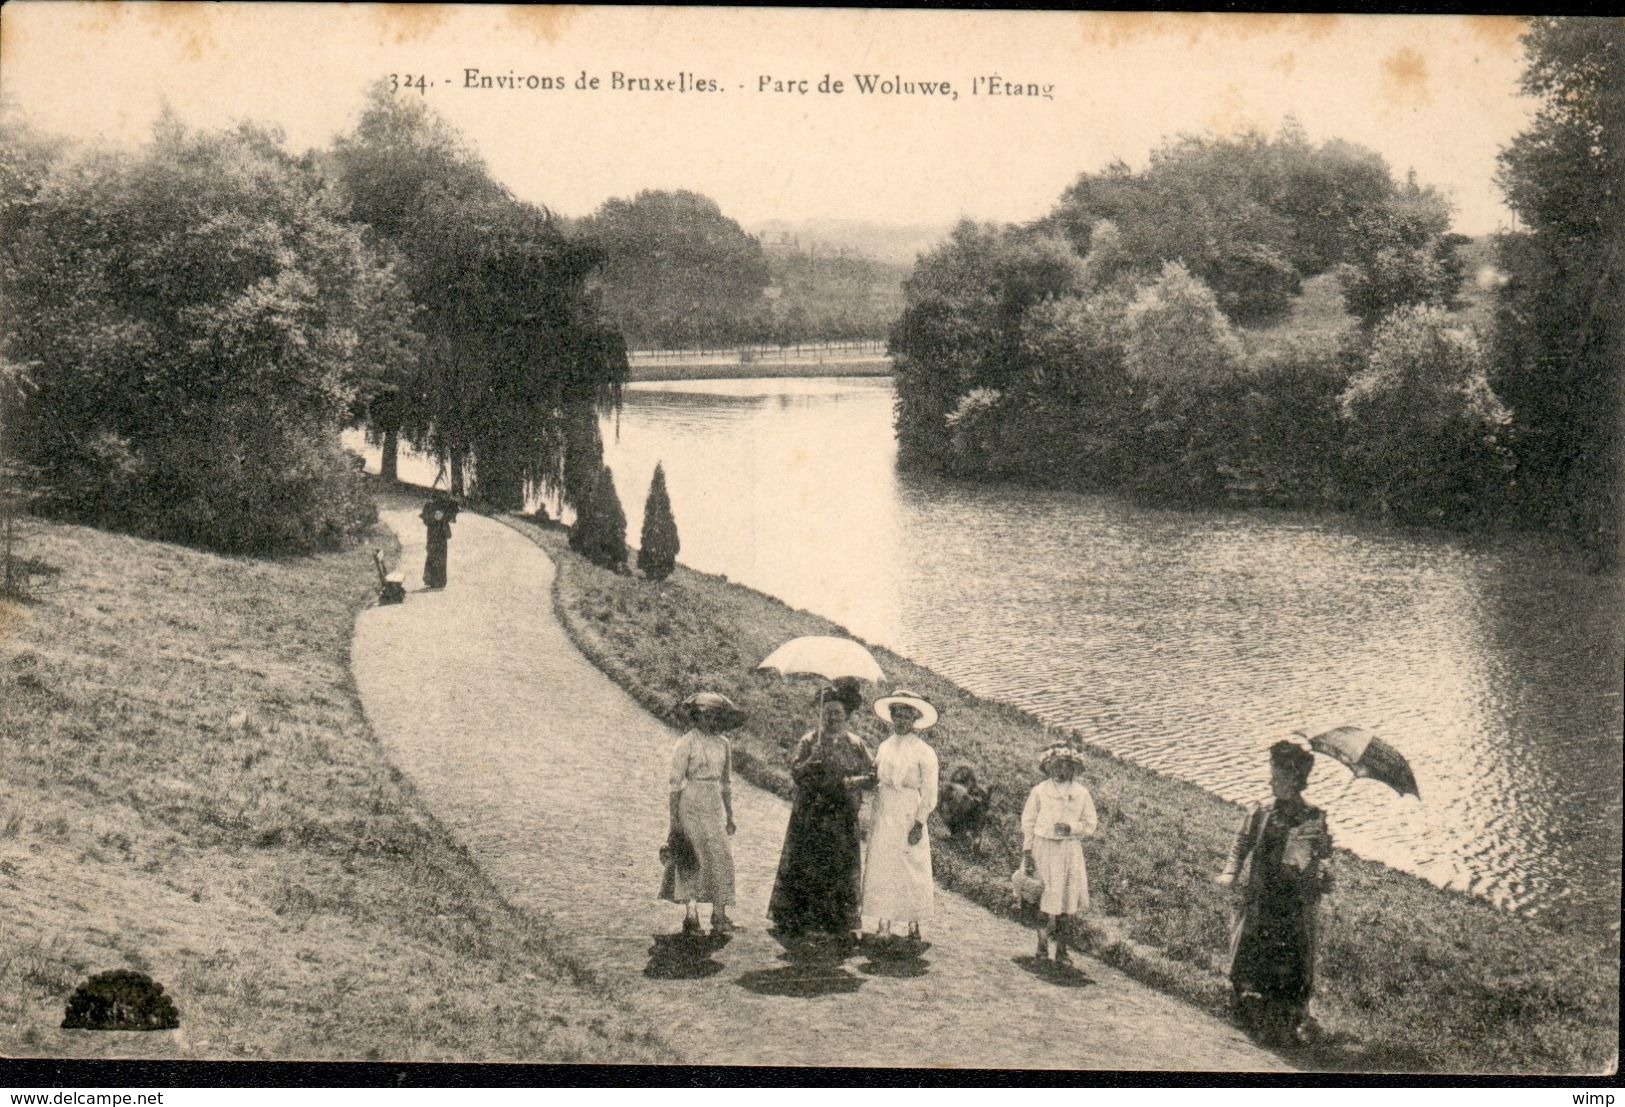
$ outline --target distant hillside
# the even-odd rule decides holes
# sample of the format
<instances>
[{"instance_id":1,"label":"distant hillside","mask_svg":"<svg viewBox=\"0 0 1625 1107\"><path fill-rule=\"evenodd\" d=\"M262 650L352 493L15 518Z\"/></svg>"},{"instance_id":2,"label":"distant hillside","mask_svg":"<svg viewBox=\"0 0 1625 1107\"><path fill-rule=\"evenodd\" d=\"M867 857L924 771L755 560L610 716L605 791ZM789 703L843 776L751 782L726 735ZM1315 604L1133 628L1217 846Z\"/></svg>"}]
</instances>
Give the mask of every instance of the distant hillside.
<instances>
[{"instance_id":1,"label":"distant hillside","mask_svg":"<svg viewBox=\"0 0 1625 1107\"><path fill-rule=\"evenodd\" d=\"M785 237L797 242L801 251L814 249L852 252L882 262L911 268L918 255L929 250L949 235L952 224L928 224L900 225L856 220L821 218L795 221L778 219L747 226L747 230L761 239L766 248Z\"/></svg>"}]
</instances>

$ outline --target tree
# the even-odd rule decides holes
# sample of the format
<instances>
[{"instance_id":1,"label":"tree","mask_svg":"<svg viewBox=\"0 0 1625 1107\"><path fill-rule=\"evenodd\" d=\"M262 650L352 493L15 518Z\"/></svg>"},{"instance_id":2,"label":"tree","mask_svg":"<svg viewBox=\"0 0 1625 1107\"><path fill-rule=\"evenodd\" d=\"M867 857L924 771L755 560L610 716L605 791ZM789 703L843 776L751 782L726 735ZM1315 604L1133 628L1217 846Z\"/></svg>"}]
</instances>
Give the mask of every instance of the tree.
<instances>
[{"instance_id":1,"label":"tree","mask_svg":"<svg viewBox=\"0 0 1625 1107\"><path fill-rule=\"evenodd\" d=\"M456 493L472 481L474 496L501 509L518 510L536 490L558 493L576 507L591 485L572 477L595 473L600 452L596 414L616 408L627 373L624 341L601 317L585 284L602 257L590 244L569 240L549 211L511 198L457 133L415 98L395 96L381 84L374 86L355 130L337 141L331 158L352 218L362 221L393 250L417 308L416 321L424 336L416 358L381 383L368 414L370 431L387 445L393 434L437 458Z\"/></svg>"},{"instance_id":2,"label":"tree","mask_svg":"<svg viewBox=\"0 0 1625 1107\"><path fill-rule=\"evenodd\" d=\"M944 422L971 390L984 389L1003 394L1016 387L1029 370L1023 359L1022 322L1026 314L1050 298L1075 294L1083 288L1084 265L1067 243L1051 234L964 222L957 227L947 242L920 259L905 286L905 309L892 330L890 348L894 359L897 396L896 422L900 460L906 465L944 466L955 463Z\"/></svg>"},{"instance_id":3,"label":"tree","mask_svg":"<svg viewBox=\"0 0 1625 1107\"><path fill-rule=\"evenodd\" d=\"M1236 323L1258 324L1287 312L1303 278L1356 259L1371 237L1371 225L1388 219L1427 229L1442 217L1431 237L1444 232L1448 213L1436 193L1413 184L1397 187L1384 160L1372 151L1336 140L1314 147L1290 118L1275 138L1256 133L1224 138L1179 136L1153 150L1148 167L1138 174L1119 161L1099 173L1082 175L1066 191L1043 224L1066 237L1082 255L1095 251L1095 237L1104 226L1112 228L1113 247L1139 275L1154 277L1166 261L1178 261L1212 289L1222 310ZM1427 245L1428 233L1412 246Z\"/></svg>"},{"instance_id":4,"label":"tree","mask_svg":"<svg viewBox=\"0 0 1625 1107\"><path fill-rule=\"evenodd\" d=\"M746 341L771 274L760 245L708 197L689 191L645 190L630 200L611 198L580 224L579 235L600 249L604 260L600 278L606 314L638 345L681 347L701 342L717 344Z\"/></svg>"},{"instance_id":5,"label":"tree","mask_svg":"<svg viewBox=\"0 0 1625 1107\"><path fill-rule=\"evenodd\" d=\"M1343 416L1350 424L1348 447L1369 504L1407 520L1456 522L1485 517L1498 503L1509 465L1499 439L1511 418L1489 384L1486 373L1487 359L1479 337L1436 306L1412 306L1392 313L1373 333L1365 367L1354 376L1340 398Z\"/></svg>"},{"instance_id":6,"label":"tree","mask_svg":"<svg viewBox=\"0 0 1625 1107\"><path fill-rule=\"evenodd\" d=\"M1455 251L1469 239L1449 233L1449 204L1433 189L1420 187L1410 173L1405 186L1382 203L1365 210L1357 221L1359 236L1348 252L1349 262L1337 269L1346 307L1368 330L1397 309L1418 305L1454 307L1463 277L1463 267Z\"/></svg>"},{"instance_id":7,"label":"tree","mask_svg":"<svg viewBox=\"0 0 1625 1107\"><path fill-rule=\"evenodd\" d=\"M1243 351L1238 335L1220 310L1213 292L1180 263L1167 262L1156 282L1144 287L1129 306L1125 320L1127 336L1123 362L1131 375L1156 390L1177 390L1193 383L1214 383L1233 375L1240 363Z\"/></svg>"},{"instance_id":8,"label":"tree","mask_svg":"<svg viewBox=\"0 0 1625 1107\"><path fill-rule=\"evenodd\" d=\"M1494 388L1514 411L1521 508L1530 518L1575 533L1603 564L1618 559L1622 461L1619 420L1622 408L1621 365L1625 363L1620 305L1625 299L1625 163L1625 29L1618 20L1598 18L1537 18L1522 38L1527 60L1521 91L1540 101L1532 124L1501 152L1498 182L1528 231L1503 237L1499 244L1499 266L1510 275L1498 302Z\"/></svg>"},{"instance_id":9,"label":"tree","mask_svg":"<svg viewBox=\"0 0 1625 1107\"><path fill-rule=\"evenodd\" d=\"M223 133L192 132L167 113L155 127L153 140L135 156L96 154L57 167L37 185L26 218L10 219L4 243L3 293L9 309L5 357L28 366L32 385L20 412L20 439L52 491L52 506L89 521L233 552L299 551L333 546L370 523L375 513L337 439L361 378L373 370L363 336L400 332L392 276L355 230L344 224L318 178L282 149L279 136L247 124Z\"/></svg>"},{"instance_id":10,"label":"tree","mask_svg":"<svg viewBox=\"0 0 1625 1107\"><path fill-rule=\"evenodd\" d=\"M605 465L598 470L591 494L579 509L569 540L570 546L595 565L618 572L625 572L628 552L625 539L626 519L615 488L611 470Z\"/></svg>"},{"instance_id":11,"label":"tree","mask_svg":"<svg viewBox=\"0 0 1625 1107\"><path fill-rule=\"evenodd\" d=\"M680 541L668 493L663 467L657 462L645 504L637 564L647 578L657 581L665 580L674 570L680 547Z\"/></svg>"}]
</instances>

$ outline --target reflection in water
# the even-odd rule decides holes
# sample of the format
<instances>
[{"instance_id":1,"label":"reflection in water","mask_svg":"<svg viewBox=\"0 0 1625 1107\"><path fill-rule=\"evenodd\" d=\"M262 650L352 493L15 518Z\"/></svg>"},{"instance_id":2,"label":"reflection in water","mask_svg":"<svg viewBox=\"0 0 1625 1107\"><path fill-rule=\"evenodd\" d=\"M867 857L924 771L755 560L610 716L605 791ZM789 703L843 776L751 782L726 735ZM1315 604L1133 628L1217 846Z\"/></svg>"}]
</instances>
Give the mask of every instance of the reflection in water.
<instances>
[{"instance_id":1,"label":"reflection in water","mask_svg":"<svg viewBox=\"0 0 1625 1107\"><path fill-rule=\"evenodd\" d=\"M1267 793L1266 747L1292 729L1354 723L1386 738L1410 758L1424 799L1420 805L1320 758L1307 797L1327 809L1337 843L1376 859L1519 909L1618 919L1621 824L1620 581L1587 575L1535 541L1482 542L1274 512L1153 510L1104 497L897 476L887 379L640 383L630 389L619 425L605 421L606 448L635 542L652 468L664 462L686 564L736 580L823 615L934 668L979 694L1007 700L1127 758L1244 803Z\"/></svg>"}]
</instances>

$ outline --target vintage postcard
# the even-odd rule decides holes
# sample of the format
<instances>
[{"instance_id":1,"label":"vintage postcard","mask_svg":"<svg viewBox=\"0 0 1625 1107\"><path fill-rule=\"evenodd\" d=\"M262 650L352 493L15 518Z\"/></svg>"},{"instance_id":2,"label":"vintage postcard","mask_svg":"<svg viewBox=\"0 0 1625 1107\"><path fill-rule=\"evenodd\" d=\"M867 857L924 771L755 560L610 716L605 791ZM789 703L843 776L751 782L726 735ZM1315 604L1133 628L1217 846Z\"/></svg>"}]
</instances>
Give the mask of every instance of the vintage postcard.
<instances>
[{"instance_id":1,"label":"vintage postcard","mask_svg":"<svg viewBox=\"0 0 1625 1107\"><path fill-rule=\"evenodd\" d=\"M1621 151L1625 26L1590 18L567 6L16 2L0 13L0 889L0 1055L14 1059L266 1060L694 1066L968 1070L1159 1073L1605 1077L1617 1068L1621 825Z\"/></svg>"}]
</instances>

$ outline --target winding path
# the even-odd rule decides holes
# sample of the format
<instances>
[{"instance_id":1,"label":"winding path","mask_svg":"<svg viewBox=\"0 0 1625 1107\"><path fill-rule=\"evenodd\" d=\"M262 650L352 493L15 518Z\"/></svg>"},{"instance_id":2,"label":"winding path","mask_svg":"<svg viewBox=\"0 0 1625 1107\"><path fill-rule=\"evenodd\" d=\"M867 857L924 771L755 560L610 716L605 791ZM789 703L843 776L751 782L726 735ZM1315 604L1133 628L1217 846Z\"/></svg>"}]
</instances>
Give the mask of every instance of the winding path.
<instances>
[{"instance_id":1,"label":"winding path","mask_svg":"<svg viewBox=\"0 0 1625 1107\"><path fill-rule=\"evenodd\" d=\"M405 605L369 609L359 618L351 658L366 713L391 759L414 783L427 804L513 904L551 919L567 949L648 1016L690 1063L1085 1069L1286 1070L1286 1064L1222 1022L1133 981L1103 964L1080 957L1081 972L1062 981L1038 978L1017 960L1031 952L1031 932L940 889L923 960L896 962L866 958L791 963L766 932L765 912L788 811L785 802L740 780L735 784L740 933L709 955L687 956L670 938L681 911L655 899L659 871L654 852L665 836L667 753L675 735L639 707L574 649L552 611L553 563L539 547L497 521L466 513L453 531L448 589L420 592L424 531L412 511L393 511L383 518L400 535L409 596Z\"/></svg>"}]
</instances>

